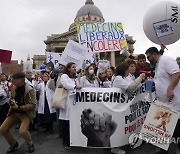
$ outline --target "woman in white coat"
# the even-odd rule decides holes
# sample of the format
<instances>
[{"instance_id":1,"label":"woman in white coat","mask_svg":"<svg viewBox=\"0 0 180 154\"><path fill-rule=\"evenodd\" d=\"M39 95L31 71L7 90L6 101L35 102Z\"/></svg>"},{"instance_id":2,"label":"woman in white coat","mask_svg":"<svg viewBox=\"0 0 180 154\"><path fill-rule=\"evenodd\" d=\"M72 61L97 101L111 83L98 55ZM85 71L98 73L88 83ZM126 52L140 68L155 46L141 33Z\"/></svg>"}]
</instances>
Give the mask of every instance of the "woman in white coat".
<instances>
[{"instance_id":1,"label":"woman in white coat","mask_svg":"<svg viewBox=\"0 0 180 154\"><path fill-rule=\"evenodd\" d=\"M63 144L66 149L68 149L70 145L70 133L69 122L70 118L69 115L70 109L69 107L70 103L74 103L70 101L69 97L75 94L77 89L81 89L81 86L79 86L78 80L76 76L76 67L75 63L71 63L73 62L67 64L64 70L64 74L61 77L61 83L63 87L67 90L68 90L68 94L66 104L65 109L60 109L60 113L59 118L62 122L61 128L62 126L62 132Z\"/></svg>"},{"instance_id":2,"label":"woman in white coat","mask_svg":"<svg viewBox=\"0 0 180 154\"><path fill-rule=\"evenodd\" d=\"M99 87L99 83L98 79L95 75L94 66L94 64L92 64L88 66L85 70L85 75L80 78L80 84L82 87L91 88L95 87Z\"/></svg>"},{"instance_id":3,"label":"woman in white coat","mask_svg":"<svg viewBox=\"0 0 180 154\"><path fill-rule=\"evenodd\" d=\"M116 68L116 76L113 83L113 87L120 88L122 91L127 92L129 93L134 91L139 85L145 77L145 74L143 73L139 75L139 77L134 80L130 81L132 82L126 80L126 76L127 78L129 74L129 64L125 63L122 63L119 67Z\"/></svg>"},{"instance_id":4,"label":"woman in white coat","mask_svg":"<svg viewBox=\"0 0 180 154\"><path fill-rule=\"evenodd\" d=\"M103 83L103 87L106 88L111 88L115 77L114 74L114 67L111 67L107 69L106 68L105 73L106 77L104 82Z\"/></svg>"},{"instance_id":5,"label":"woman in white coat","mask_svg":"<svg viewBox=\"0 0 180 154\"><path fill-rule=\"evenodd\" d=\"M136 79L134 75L136 71L136 62L133 60L127 60L126 62L129 66L128 71L129 69L129 75L126 77L125 78L127 81L131 83L132 82Z\"/></svg>"},{"instance_id":6,"label":"woman in white coat","mask_svg":"<svg viewBox=\"0 0 180 154\"><path fill-rule=\"evenodd\" d=\"M144 73L140 74L140 76L134 80L130 81L126 79L128 76L130 72L129 71L129 66L131 66L127 63L123 63L118 67L116 69L116 76L113 83L112 87L120 88L123 92L131 93L132 92L136 89L145 77L145 74ZM112 153L125 154L126 152L119 147L120 148L112 148L111 151Z\"/></svg>"},{"instance_id":7,"label":"woman in white coat","mask_svg":"<svg viewBox=\"0 0 180 154\"><path fill-rule=\"evenodd\" d=\"M56 119L56 112L55 108L52 108L52 100L54 93L54 89L50 89L48 85L48 84L50 77L48 72L44 72L42 76L42 80L40 83L36 83L34 87L35 87L35 89L39 91L40 94L38 108L38 115L39 121L43 124L45 124L46 128L45 132L53 133L53 121L57 120Z\"/></svg>"}]
</instances>

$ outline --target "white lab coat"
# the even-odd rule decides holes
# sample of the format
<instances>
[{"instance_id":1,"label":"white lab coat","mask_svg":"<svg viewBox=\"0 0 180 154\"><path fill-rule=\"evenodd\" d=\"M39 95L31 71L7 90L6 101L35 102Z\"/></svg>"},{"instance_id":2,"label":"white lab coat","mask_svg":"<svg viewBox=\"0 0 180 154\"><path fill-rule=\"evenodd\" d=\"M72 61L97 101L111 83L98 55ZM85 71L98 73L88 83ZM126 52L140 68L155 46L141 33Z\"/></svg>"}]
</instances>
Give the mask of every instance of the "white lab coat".
<instances>
[{"instance_id":1,"label":"white lab coat","mask_svg":"<svg viewBox=\"0 0 180 154\"><path fill-rule=\"evenodd\" d=\"M91 88L95 87L99 87L99 83L97 79L94 80L92 84L89 80L88 80L86 76L82 76L80 79L80 84L82 87Z\"/></svg>"},{"instance_id":2,"label":"white lab coat","mask_svg":"<svg viewBox=\"0 0 180 154\"><path fill-rule=\"evenodd\" d=\"M32 87L34 87L34 85L36 81L34 80L33 79L31 83L26 77L25 79L26 84L27 83Z\"/></svg>"},{"instance_id":3,"label":"white lab coat","mask_svg":"<svg viewBox=\"0 0 180 154\"><path fill-rule=\"evenodd\" d=\"M34 88L40 92L39 102L38 107L38 114L44 114L45 100L45 90L46 92L46 96L50 112L50 113L54 113L56 112L55 108L52 108L52 101L54 93L54 91L48 88L48 84L49 80L46 85L46 87L44 82L38 83L37 81L34 85Z\"/></svg>"},{"instance_id":4,"label":"white lab coat","mask_svg":"<svg viewBox=\"0 0 180 154\"><path fill-rule=\"evenodd\" d=\"M73 97L75 98L76 89L75 88L76 84L79 84L78 79L70 78L67 74L63 74L61 77L61 84L62 84L64 88L68 90L68 95L66 104L65 109L60 109L60 112L59 119L64 120L70 120L69 113L70 115L70 103L71 103L73 103L72 101L70 102L70 101L69 97ZM74 99L70 99L72 100Z\"/></svg>"}]
</instances>

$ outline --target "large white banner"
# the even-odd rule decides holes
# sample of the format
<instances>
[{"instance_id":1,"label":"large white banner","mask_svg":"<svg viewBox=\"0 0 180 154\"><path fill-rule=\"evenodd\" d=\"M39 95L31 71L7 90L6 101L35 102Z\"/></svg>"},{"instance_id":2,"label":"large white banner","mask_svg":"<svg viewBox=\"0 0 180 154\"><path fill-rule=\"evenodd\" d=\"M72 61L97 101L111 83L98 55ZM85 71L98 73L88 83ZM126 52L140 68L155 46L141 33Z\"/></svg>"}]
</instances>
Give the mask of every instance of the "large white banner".
<instances>
[{"instance_id":1,"label":"large white banner","mask_svg":"<svg viewBox=\"0 0 180 154\"><path fill-rule=\"evenodd\" d=\"M74 41L70 40L69 40L68 44L67 44L63 53L60 60L60 63L64 65L65 66L68 64L66 63L73 62L74 62L79 69L82 68L82 65L84 61L86 52L87 52L87 48L86 48L80 44Z\"/></svg>"},{"instance_id":2,"label":"large white banner","mask_svg":"<svg viewBox=\"0 0 180 154\"><path fill-rule=\"evenodd\" d=\"M52 62L54 65L54 66L58 66L60 59L60 58L62 54L63 53L46 52L46 63Z\"/></svg>"},{"instance_id":3,"label":"large white banner","mask_svg":"<svg viewBox=\"0 0 180 154\"><path fill-rule=\"evenodd\" d=\"M118 147L129 143L129 136L133 133L140 132L142 126L146 115L149 109L150 105L149 103L144 101L145 89L144 84L132 93L128 95L117 88L84 88L76 93L76 99L72 96L69 98L74 100L70 107L70 136L71 146L92 147L99 147L103 148L114 147Z\"/></svg>"}]
</instances>

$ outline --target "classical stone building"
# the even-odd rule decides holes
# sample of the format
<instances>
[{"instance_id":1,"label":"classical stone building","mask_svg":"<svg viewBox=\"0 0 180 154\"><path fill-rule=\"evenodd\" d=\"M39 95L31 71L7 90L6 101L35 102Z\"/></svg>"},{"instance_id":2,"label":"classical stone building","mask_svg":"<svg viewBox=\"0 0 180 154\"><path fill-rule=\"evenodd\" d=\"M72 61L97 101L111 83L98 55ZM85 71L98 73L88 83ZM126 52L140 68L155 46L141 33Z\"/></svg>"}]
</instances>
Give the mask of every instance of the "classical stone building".
<instances>
[{"instance_id":1,"label":"classical stone building","mask_svg":"<svg viewBox=\"0 0 180 154\"><path fill-rule=\"evenodd\" d=\"M35 69L39 69L42 64L46 62L46 58L45 55L34 55L32 59L33 61L33 68Z\"/></svg>"},{"instance_id":2,"label":"classical stone building","mask_svg":"<svg viewBox=\"0 0 180 154\"><path fill-rule=\"evenodd\" d=\"M61 34L52 34L51 36L47 36L47 40L43 41L46 45L46 51L49 52L53 52L62 53L67 43L70 39L75 41L78 42L78 40L76 26L77 23L92 23L96 22L101 23L105 22L105 20L103 17L103 15L99 8L95 6L93 1L91 0L86 0L85 5L81 7L77 13L73 23L70 25L69 29L70 30L66 32ZM112 62L110 63L114 66L119 64L119 59L121 58L119 52L109 52L108 55L106 53L106 58ZM126 35L126 37L128 44L129 48L129 52L133 53L134 49L133 45L135 42L132 37L133 36ZM102 53L97 55L99 55L99 58L104 58L104 54Z\"/></svg>"}]
</instances>

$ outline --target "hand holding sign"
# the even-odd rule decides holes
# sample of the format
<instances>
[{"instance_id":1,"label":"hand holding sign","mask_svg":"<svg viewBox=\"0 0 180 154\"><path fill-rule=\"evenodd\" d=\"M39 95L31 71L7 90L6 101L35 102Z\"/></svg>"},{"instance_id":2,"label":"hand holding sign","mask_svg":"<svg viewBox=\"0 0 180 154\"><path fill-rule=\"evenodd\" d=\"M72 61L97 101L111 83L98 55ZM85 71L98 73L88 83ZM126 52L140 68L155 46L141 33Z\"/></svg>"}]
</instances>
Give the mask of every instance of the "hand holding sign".
<instances>
[{"instance_id":1,"label":"hand holding sign","mask_svg":"<svg viewBox=\"0 0 180 154\"><path fill-rule=\"evenodd\" d=\"M95 147L110 147L110 138L115 131L117 127L117 124L112 120L112 116L107 113L103 113L103 116L101 116L90 109L85 109L82 114L81 117L81 126L82 132L88 139L88 146Z\"/></svg>"}]
</instances>

